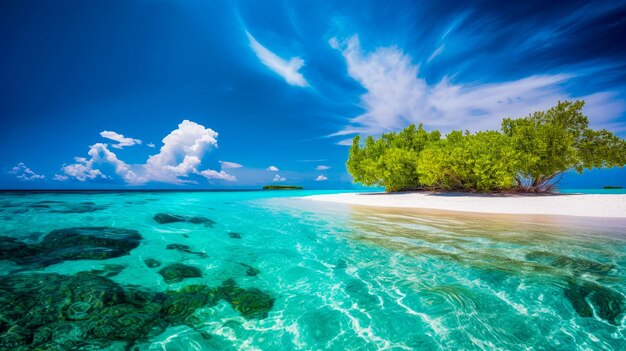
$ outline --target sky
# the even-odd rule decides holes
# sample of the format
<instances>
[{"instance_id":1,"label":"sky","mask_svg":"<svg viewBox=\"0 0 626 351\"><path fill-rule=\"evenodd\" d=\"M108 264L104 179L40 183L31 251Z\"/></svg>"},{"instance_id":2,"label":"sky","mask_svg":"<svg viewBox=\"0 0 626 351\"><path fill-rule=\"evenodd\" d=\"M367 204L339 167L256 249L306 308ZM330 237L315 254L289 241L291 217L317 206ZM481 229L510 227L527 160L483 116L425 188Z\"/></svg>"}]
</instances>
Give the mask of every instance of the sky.
<instances>
[{"instance_id":1,"label":"sky","mask_svg":"<svg viewBox=\"0 0 626 351\"><path fill-rule=\"evenodd\" d=\"M345 168L349 141L356 135L378 135L417 123L440 131L498 129L503 117L522 117L567 99L584 99L592 128L606 128L626 138L626 1L407 1L347 1L93 0L4 0L0 4L0 189L218 188L255 188L270 184L300 185L310 188L355 188ZM580 176L570 172L562 179L562 187L582 188L626 184L626 169L595 170Z\"/></svg>"}]
</instances>

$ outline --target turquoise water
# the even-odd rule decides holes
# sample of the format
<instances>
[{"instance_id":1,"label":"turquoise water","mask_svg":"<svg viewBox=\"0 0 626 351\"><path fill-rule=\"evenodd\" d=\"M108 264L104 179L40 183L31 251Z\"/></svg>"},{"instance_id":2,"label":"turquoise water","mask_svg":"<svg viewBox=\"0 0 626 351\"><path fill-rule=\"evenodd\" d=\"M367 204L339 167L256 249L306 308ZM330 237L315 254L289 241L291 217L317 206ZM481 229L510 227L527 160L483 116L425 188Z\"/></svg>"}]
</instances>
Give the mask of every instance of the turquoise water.
<instances>
[{"instance_id":1,"label":"turquoise water","mask_svg":"<svg viewBox=\"0 0 626 351\"><path fill-rule=\"evenodd\" d=\"M166 192L4 193L0 195L0 324L0 350L243 350L407 350L492 349L626 350L626 234L624 221L603 219L589 220L534 216L494 216L371 209L292 198L321 192L307 191L258 192Z\"/></svg>"}]
</instances>

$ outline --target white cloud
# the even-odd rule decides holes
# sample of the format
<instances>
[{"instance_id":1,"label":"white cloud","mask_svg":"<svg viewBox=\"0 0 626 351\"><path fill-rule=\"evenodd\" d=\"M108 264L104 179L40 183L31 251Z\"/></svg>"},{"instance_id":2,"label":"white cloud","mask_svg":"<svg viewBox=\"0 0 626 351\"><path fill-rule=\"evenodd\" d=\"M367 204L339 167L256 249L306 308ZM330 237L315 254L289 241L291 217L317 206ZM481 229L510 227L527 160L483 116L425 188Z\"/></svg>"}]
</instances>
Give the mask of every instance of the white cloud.
<instances>
[{"instance_id":1,"label":"white cloud","mask_svg":"<svg viewBox=\"0 0 626 351\"><path fill-rule=\"evenodd\" d=\"M319 175L315 180L316 181L325 181L329 179L327 177L323 175Z\"/></svg>"},{"instance_id":2,"label":"white cloud","mask_svg":"<svg viewBox=\"0 0 626 351\"><path fill-rule=\"evenodd\" d=\"M324 165L318 165L316 168L316 170L327 170L331 168L331 167Z\"/></svg>"},{"instance_id":3,"label":"white cloud","mask_svg":"<svg viewBox=\"0 0 626 351\"><path fill-rule=\"evenodd\" d=\"M153 143L149 143L147 144L145 145L151 148L155 148L155 144Z\"/></svg>"},{"instance_id":4,"label":"white cloud","mask_svg":"<svg viewBox=\"0 0 626 351\"><path fill-rule=\"evenodd\" d=\"M22 162L15 166L11 169L10 173L15 174L17 179L21 181L30 181L41 180L45 179L45 175L39 175L33 171Z\"/></svg>"},{"instance_id":5,"label":"white cloud","mask_svg":"<svg viewBox=\"0 0 626 351\"><path fill-rule=\"evenodd\" d=\"M122 177L128 183L136 184L137 183L144 183L143 179L139 177L131 170L131 166L127 164L123 161L117 158L117 155L109 150L107 144L103 143L97 143L89 147L88 154L91 158L75 157L76 163L62 166L62 169L66 177L74 178L80 181L92 180L98 178L107 179L111 177L105 175L98 167L105 164L112 165L116 174ZM55 176L55 180L59 180L64 176L60 175L59 179Z\"/></svg>"},{"instance_id":6,"label":"white cloud","mask_svg":"<svg viewBox=\"0 0 626 351\"><path fill-rule=\"evenodd\" d=\"M199 174L207 178L208 179L215 179L229 181L237 181L236 177L223 171L218 172L214 170L207 169L198 173Z\"/></svg>"},{"instance_id":7,"label":"white cloud","mask_svg":"<svg viewBox=\"0 0 626 351\"><path fill-rule=\"evenodd\" d=\"M243 167L243 165L233 162L223 161L219 161L220 164L222 169L230 169L239 168Z\"/></svg>"},{"instance_id":8,"label":"white cloud","mask_svg":"<svg viewBox=\"0 0 626 351\"><path fill-rule=\"evenodd\" d=\"M250 46L262 63L274 72L281 76L288 84L296 86L304 87L308 86L308 84L304 77L299 71L304 65L304 60L298 57L293 57L288 61L278 56L259 43L250 33L246 32L250 45Z\"/></svg>"},{"instance_id":9,"label":"white cloud","mask_svg":"<svg viewBox=\"0 0 626 351\"><path fill-rule=\"evenodd\" d=\"M74 178L80 181L84 181L99 178L110 178L102 172L99 167L105 164L114 166L115 173L123 179L127 184L140 185L150 181L154 181L174 184L191 183L197 183L189 179L190 175L197 174L209 179L219 179L231 181L236 181L235 177L223 171L218 172L213 170L198 170L202 157L210 150L217 147L217 139L218 133L197 123L185 119L178 127L170 133L162 140L163 144L158 153L149 157L146 164L130 165L119 159L114 153L109 150L107 144L99 143L92 145L88 153L89 159L79 157L75 158L76 164L64 165L62 169L66 177Z\"/></svg>"},{"instance_id":10,"label":"white cloud","mask_svg":"<svg viewBox=\"0 0 626 351\"><path fill-rule=\"evenodd\" d=\"M281 176L278 174L276 174L273 179L273 182L285 182L287 179L286 178Z\"/></svg>"},{"instance_id":11,"label":"white cloud","mask_svg":"<svg viewBox=\"0 0 626 351\"><path fill-rule=\"evenodd\" d=\"M126 137L121 134L111 131L103 131L99 134L104 138L111 139L118 143L110 145L114 148L122 149L123 147L132 146L138 144L142 144L142 140Z\"/></svg>"},{"instance_id":12,"label":"white cloud","mask_svg":"<svg viewBox=\"0 0 626 351\"><path fill-rule=\"evenodd\" d=\"M55 174L53 178L53 180L58 181L66 181L70 178L68 176L57 174Z\"/></svg>"},{"instance_id":13,"label":"white cloud","mask_svg":"<svg viewBox=\"0 0 626 351\"><path fill-rule=\"evenodd\" d=\"M273 166L270 166L265 170L270 171L278 171L280 170L276 167L272 165Z\"/></svg>"},{"instance_id":14,"label":"white cloud","mask_svg":"<svg viewBox=\"0 0 626 351\"><path fill-rule=\"evenodd\" d=\"M445 132L455 129L470 130L499 129L502 118L524 116L534 111L550 108L559 100L575 99L563 90L560 85L574 76L566 74L544 75L536 75L512 81L480 84L455 84L447 77L432 86L419 76L419 66L412 63L411 58L400 49L394 46L379 48L370 53L363 52L357 35L342 43L332 38L330 45L341 52L347 64L348 74L368 91L361 96L361 106L365 109L364 113L351 119L349 125L334 135L367 134L378 134L403 128L412 123L422 123L429 129L440 129ZM595 119L614 119L626 110L625 104L614 105L610 111L602 110L598 107L607 102L596 95L591 95L587 102L586 111L597 111L598 115L589 114L593 125ZM352 145L348 140L341 140L340 145Z\"/></svg>"},{"instance_id":15,"label":"white cloud","mask_svg":"<svg viewBox=\"0 0 626 351\"><path fill-rule=\"evenodd\" d=\"M197 123L185 119L178 127L165 137L162 141L163 145L160 149L158 154L150 156L144 166L147 179L157 181L177 184L191 182L186 178L192 173L198 173L197 167L200 165L202 156L209 150L217 147L217 139L218 133Z\"/></svg>"}]
</instances>

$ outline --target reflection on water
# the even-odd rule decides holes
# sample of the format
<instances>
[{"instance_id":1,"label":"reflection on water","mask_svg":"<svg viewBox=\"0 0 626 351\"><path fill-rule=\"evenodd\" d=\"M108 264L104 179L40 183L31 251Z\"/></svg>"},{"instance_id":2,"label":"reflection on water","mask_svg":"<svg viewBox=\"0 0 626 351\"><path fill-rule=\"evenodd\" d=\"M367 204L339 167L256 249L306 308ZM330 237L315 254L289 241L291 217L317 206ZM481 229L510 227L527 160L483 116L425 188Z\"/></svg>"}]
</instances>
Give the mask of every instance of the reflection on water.
<instances>
[{"instance_id":1,"label":"reflection on water","mask_svg":"<svg viewBox=\"0 0 626 351\"><path fill-rule=\"evenodd\" d=\"M241 193L40 193L0 194L0 350L222 350L237 349L276 350L299 349L359 350L520 349L626 349L626 238L623 221L581 220L553 217L490 216L426 211L392 210L336 205L284 198L284 193L253 192Z\"/></svg>"}]
</instances>

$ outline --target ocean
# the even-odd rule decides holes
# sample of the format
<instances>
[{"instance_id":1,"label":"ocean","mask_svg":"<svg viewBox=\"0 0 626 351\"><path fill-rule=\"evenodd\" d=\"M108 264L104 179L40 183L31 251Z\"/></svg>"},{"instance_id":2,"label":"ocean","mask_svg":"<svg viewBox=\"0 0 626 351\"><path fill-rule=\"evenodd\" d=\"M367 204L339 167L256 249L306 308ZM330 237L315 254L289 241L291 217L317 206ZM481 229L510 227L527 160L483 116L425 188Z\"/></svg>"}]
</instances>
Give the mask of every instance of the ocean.
<instances>
[{"instance_id":1,"label":"ocean","mask_svg":"<svg viewBox=\"0 0 626 351\"><path fill-rule=\"evenodd\" d=\"M485 215L371 208L311 201L298 197L338 191L136 191L50 192L0 192L0 350L466 350L483 349L626 350L626 222L619 220L537 216Z\"/></svg>"}]
</instances>

